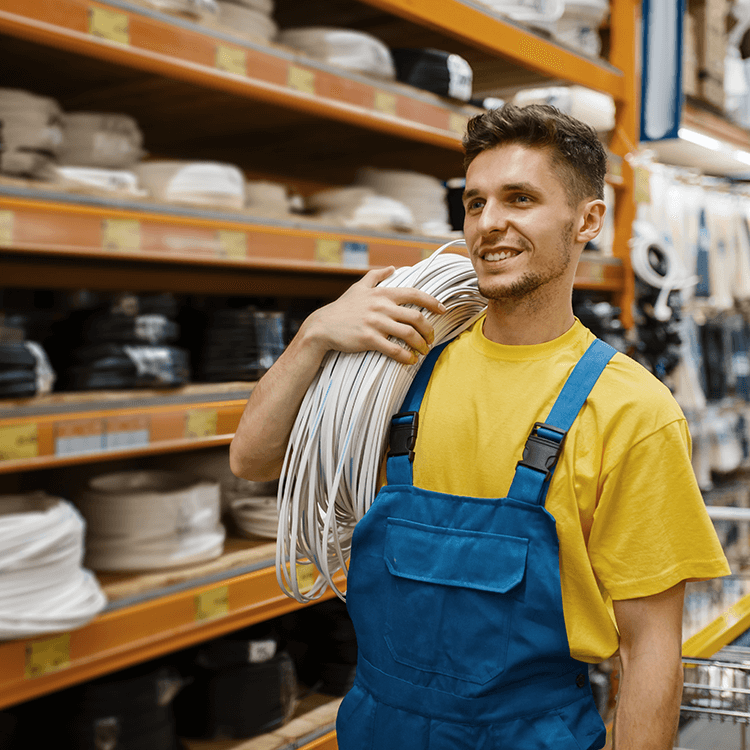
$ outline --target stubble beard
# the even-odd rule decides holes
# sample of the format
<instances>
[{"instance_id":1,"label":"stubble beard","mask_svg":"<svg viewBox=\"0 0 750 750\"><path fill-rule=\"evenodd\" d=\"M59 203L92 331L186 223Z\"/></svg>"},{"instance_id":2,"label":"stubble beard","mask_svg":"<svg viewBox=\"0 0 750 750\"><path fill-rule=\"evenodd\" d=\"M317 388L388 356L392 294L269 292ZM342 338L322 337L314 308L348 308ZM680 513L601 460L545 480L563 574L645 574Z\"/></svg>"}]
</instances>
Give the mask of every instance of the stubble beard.
<instances>
[{"instance_id":1,"label":"stubble beard","mask_svg":"<svg viewBox=\"0 0 750 750\"><path fill-rule=\"evenodd\" d=\"M486 299L498 302L516 303L532 299L537 292L552 282L562 277L567 271L571 263L573 246L572 236L575 222L571 221L564 227L556 261L547 268L537 271L529 271L520 278L507 284L494 285L480 282L479 291Z\"/></svg>"}]
</instances>

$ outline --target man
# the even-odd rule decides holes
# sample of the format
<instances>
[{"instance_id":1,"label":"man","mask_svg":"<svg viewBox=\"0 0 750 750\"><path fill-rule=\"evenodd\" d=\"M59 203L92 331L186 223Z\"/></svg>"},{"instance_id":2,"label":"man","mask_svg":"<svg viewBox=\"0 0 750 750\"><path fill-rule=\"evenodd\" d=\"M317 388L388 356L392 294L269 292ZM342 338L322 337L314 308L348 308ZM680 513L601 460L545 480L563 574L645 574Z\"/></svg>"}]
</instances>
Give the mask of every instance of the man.
<instances>
[{"instance_id":1,"label":"man","mask_svg":"<svg viewBox=\"0 0 750 750\"><path fill-rule=\"evenodd\" d=\"M603 728L591 699L586 666L619 652L623 668L615 727L615 750L666 750L672 747L681 696L681 624L685 580L727 575L728 566L702 502L689 462L689 437L684 417L666 388L630 358L603 349L573 315L571 299L576 266L582 249L602 228L606 154L592 129L548 106L506 107L472 118L466 137L465 237L481 291L489 302L486 316L421 367L434 366L429 382L416 387L403 410L420 411L413 462L392 447L387 483L355 531L346 598L361 645L356 684L342 705L337 726L340 750L592 749L604 746ZM338 300L309 316L289 348L253 391L231 448L232 470L240 476L262 481L278 476L291 428L304 394L328 350L377 350L407 365L417 358L387 338L400 338L413 350L427 353L434 333L414 305L440 314L440 304L419 290L377 288L393 269L371 271ZM584 388L576 364L601 359Z\"/></svg>"}]
</instances>

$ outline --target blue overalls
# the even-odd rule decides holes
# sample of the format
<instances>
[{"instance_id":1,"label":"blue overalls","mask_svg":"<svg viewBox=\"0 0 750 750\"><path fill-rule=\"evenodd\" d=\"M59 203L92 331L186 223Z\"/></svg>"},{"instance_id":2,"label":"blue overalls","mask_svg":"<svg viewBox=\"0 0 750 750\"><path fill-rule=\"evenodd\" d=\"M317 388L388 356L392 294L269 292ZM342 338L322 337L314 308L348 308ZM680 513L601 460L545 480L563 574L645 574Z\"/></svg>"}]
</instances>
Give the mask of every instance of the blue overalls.
<instances>
[{"instance_id":1,"label":"blue overalls","mask_svg":"<svg viewBox=\"0 0 750 750\"><path fill-rule=\"evenodd\" d=\"M571 657L563 614L556 523L543 504L564 437L615 349L597 339L576 365L545 423L535 423L507 496L500 499L453 496L414 487L412 473L418 409L441 346L427 356L398 414L393 418L386 484L354 531L347 589L347 605L356 629L359 653L355 685L341 704L337 724L339 750L593 750L605 744L605 729L591 694L587 665Z\"/></svg>"}]
</instances>

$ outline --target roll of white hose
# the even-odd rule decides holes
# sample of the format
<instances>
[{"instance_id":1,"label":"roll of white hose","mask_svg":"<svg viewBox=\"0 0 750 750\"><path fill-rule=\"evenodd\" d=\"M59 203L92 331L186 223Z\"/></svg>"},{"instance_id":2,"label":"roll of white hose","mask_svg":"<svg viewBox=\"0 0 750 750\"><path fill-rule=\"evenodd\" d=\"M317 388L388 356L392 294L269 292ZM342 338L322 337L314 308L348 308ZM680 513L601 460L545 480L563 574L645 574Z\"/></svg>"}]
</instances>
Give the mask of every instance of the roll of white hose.
<instances>
[{"instance_id":1,"label":"roll of white hose","mask_svg":"<svg viewBox=\"0 0 750 750\"><path fill-rule=\"evenodd\" d=\"M615 123L615 103L611 95L600 92L581 86L554 86L519 90L514 96L513 103L521 107L533 104L548 104L571 116L583 121L592 127L598 132L607 132L613 130Z\"/></svg>"},{"instance_id":2,"label":"roll of white hose","mask_svg":"<svg viewBox=\"0 0 750 750\"><path fill-rule=\"evenodd\" d=\"M108 193L119 192L142 198L148 194L139 187L137 175L133 171L105 169L88 167L58 167L54 167L54 172L63 182L70 183L81 188L87 188Z\"/></svg>"},{"instance_id":3,"label":"roll of white hose","mask_svg":"<svg viewBox=\"0 0 750 750\"><path fill-rule=\"evenodd\" d=\"M196 205L237 209L243 208L245 203L245 186L244 175L236 166L214 162L158 161L140 163L134 168L141 184L158 200Z\"/></svg>"},{"instance_id":4,"label":"roll of white hose","mask_svg":"<svg viewBox=\"0 0 750 750\"><path fill-rule=\"evenodd\" d=\"M671 319L673 313L667 302L672 291L695 285L700 279L688 272L679 256L671 245L663 240L654 226L648 222L638 221L634 223L634 236L630 241L632 267L637 276L648 285L660 290L653 312L654 319L665 322ZM651 262L650 255L651 251L656 251L667 261L667 272L663 275L656 271Z\"/></svg>"},{"instance_id":5,"label":"roll of white hose","mask_svg":"<svg viewBox=\"0 0 750 750\"><path fill-rule=\"evenodd\" d=\"M278 512L276 495L240 498L232 501L230 505L230 515L240 533L244 536L250 537L257 536L270 539L276 539L278 528Z\"/></svg>"},{"instance_id":6,"label":"roll of white hose","mask_svg":"<svg viewBox=\"0 0 750 750\"><path fill-rule=\"evenodd\" d=\"M304 398L291 434L279 483L279 522L276 553L277 577L282 588L301 603L316 600L330 585L342 600L346 596L332 580L339 570L346 571L354 527L369 509L375 496L391 418L398 411L424 357L419 355L418 365L404 365L378 352L343 353L329 352ZM408 287L420 289L442 302L449 309L444 315L424 312L435 331L434 345L450 340L469 327L485 312L486 300L480 295L472 263L464 256L443 251L460 240L443 245L429 258L411 267L400 268L379 285L385 287ZM300 592L296 576L289 573L306 562L314 565L321 572L312 588L304 594Z\"/></svg>"},{"instance_id":7,"label":"roll of white hose","mask_svg":"<svg viewBox=\"0 0 750 750\"><path fill-rule=\"evenodd\" d=\"M355 182L357 186L368 187L380 195L387 196L403 203L411 210L416 224L415 231L432 236L448 236L452 230L450 222L446 187L440 180L430 175L406 170L386 169L365 167L358 170Z\"/></svg>"},{"instance_id":8,"label":"roll of white hose","mask_svg":"<svg viewBox=\"0 0 750 750\"><path fill-rule=\"evenodd\" d=\"M248 180L245 184L246 208L256 215L280 218L286 218L292 214L291 202L287 185L263 180Z\"/></svg>"},{"instance_id":9,"label":"roll of white hose","mask_svg":"<svg viewBox=\"0 0 750 750\"><path fill-rule=\"evenodd\" d=\"M145 570L167 568L213 559L222 553L225 531L220 522L220 492L218 483L200 479L183 473L160 471L131 471L94 476L75 500L88 524L86 563L95 570Z\"/></svg>"},{"instance_id":10,"label":"roll of white hose","mask_svg":"<svg viewBox=\"0 0 750 750\"><path fill-rule=\"evenodd\" d=\"M19 638L82 627L106 606L106 597L91 573L81 567L85 526L83 519L69 502L40 493L0 497L0 639Z\"/></svg>"},{"instance_id":11,"label":"roll of white hose","mask_svg":"<svg viewBox=\"0 0 750 750\"><path fill-rule=\"evenodd\" d=\"M259 12L267 16L272 16L275 8L275 4L273 0L221 0L224 2L231 2Z\"/></svg>"},{"instance_id":12,"label":"roll of white hose","mask_svg":"<svg viewBox=\"0 0 750 750\"><path fill-rule=\"evenodd\" d=\"M278 32L278 28L275 22L269 15L258 10L231 2L220 1L219 6L218 22L224 26L230 27L236 31L267 41L273 40Z\"/></svg>"},{"instance_id":13,"label":"roll of white hose","mask_svg":"<svg viewBox=\"0 0 750 750\"><path fill-rule=\"evenodd\" d=\"M278 42L301 51L313 58L345 69L387 79L395 79L396 71L389 48L377 38L369 34L342 28L312 27L285 29L278 34Z\"/></svg>"}]
</instances>

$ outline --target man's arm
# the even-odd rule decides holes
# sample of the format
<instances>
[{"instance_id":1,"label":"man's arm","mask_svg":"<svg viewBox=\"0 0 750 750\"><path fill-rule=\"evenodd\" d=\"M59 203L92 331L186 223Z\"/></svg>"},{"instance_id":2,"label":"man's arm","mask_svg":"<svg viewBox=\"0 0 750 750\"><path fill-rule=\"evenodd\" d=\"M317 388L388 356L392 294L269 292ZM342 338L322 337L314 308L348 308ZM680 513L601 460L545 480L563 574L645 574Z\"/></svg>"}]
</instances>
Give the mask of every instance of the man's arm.
<instances>
[{"instance_id":1,"label":"man's arm","mask_svg":"<svg viewBox=\"0 0 750 750\"><path fill-rule=\"evenodd\" d=\"M235 475L255 481L268 481L280 475L284 456L293 425L307 389L314 379L328 350L351 352L372 350L380 352L404 364L413 364L417 358L412 349L426 354L434 338L434 331L420 310L403 306L411 304L439 314L447 309L433 297L419 290L407 288L376 287L395 270L391 267L372 271L351 287L336 301L312 313L303 323L297 335L274 365L261 379L250 396L230 447L230 466ZM390 335L405 342L411 349L406 349L390 339Z\"/></svg>"},{"instance_id":2,"label":"man's arm","mask_svg":"<svg viewBox=\"0 0 750 750\"><path fill-rule=\"evenodd\" d=\"M685 586L683 582L657 595L637 599L613 601L615 616L620 633L620 655L622 671L614 728L614 750L671 750L678 724L683 678L681 655L682 649L682 616Z\"/></svg>"}]
</instances>

